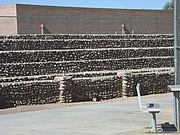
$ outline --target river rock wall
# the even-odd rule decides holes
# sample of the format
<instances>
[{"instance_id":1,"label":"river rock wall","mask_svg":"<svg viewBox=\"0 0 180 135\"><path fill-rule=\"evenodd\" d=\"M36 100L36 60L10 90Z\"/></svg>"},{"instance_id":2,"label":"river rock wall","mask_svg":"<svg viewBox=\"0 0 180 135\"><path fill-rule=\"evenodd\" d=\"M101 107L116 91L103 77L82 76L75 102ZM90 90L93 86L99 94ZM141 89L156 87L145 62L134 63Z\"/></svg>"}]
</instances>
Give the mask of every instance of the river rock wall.
<instances>
[{"instance_id":1,"label":"river rock wall","mask_svg":"<svg viewBox=\"0 0 180 135\"><path fill-rule=\"evenodd\" d=\"M173 75L174 77L173 69L174 65L173 58L173 46L174 42L173 35L18 35L16 36L0 36L0 97L1 101L0 106L3 108L20 105L52 103L61 102L96 101L128 96L136 96L135 86L137 82L141 82L142 94L152 94L168 92L167 85L174 83ZM65 76L70 78L64 83L62 80L58 81L54 78L58 76ZM128 71L128 76L124 79L123 75L127 73Z\"/></svg>"}]
</instances>

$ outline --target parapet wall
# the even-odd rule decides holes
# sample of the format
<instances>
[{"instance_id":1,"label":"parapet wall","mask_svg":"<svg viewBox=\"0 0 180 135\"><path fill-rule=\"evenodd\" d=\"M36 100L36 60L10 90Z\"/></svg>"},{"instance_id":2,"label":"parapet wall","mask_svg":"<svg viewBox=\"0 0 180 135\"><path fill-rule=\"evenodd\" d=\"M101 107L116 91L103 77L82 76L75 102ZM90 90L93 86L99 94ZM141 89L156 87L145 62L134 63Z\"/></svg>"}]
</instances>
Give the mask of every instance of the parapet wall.
<instances>
[{"instance_id":1,"label":"parapet wall","mask_svg":"<svg viewBox=\"0 0 180 135\"><path fill-rule=\"evenodd\" d=\"M1 36L0 39L0 90L1 108L3 108L20 105L52 103L59 102L71 102L95 100L102 100L126 96L132 96L136 95L135 86L137 82L141 82L142 94L152 94L168 92L167 85L174 83L173 63L173 41L174 43L173 35L19 35L17 36ZM58 76L71 77L66 82L54 80ZM128 75L124 82L124 76L128 71Z\"/></svg>"}]
</instances>

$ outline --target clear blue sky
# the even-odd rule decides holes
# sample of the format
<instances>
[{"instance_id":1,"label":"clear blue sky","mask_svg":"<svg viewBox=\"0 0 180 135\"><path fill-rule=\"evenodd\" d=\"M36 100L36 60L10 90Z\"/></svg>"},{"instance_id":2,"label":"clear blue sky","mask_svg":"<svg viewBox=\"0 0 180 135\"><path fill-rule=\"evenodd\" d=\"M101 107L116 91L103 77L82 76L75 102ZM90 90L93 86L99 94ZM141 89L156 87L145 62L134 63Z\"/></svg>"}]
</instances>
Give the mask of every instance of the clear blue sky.
<instances>
[{"instance_id":1,"label":"clear blue sky","mask_svg":"<svg viewBox=\"0 0 180 135\"><path fill-rule=\"evenodd\" d=\"M43 5L47 5L64 6L81 7L85 7L110 8L116 8L133 9L162 9L165 3L172 0L0 0L0 4L30 4Z\"/></svg>"}]
</instances>

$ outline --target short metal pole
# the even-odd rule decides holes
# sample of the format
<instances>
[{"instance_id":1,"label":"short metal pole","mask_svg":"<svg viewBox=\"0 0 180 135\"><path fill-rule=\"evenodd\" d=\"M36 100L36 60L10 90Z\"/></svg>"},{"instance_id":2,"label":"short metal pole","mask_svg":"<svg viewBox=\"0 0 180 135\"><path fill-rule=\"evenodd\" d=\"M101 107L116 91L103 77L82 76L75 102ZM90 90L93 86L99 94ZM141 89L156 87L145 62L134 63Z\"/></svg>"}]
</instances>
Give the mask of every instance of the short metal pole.
<instances>
[{"instance_id":1,"label":"short metal pole","mask_svg":"<svg viewBox=\"0 0 180 135\"><path fill-rule=\"evenodd\" d=\"M179 116L180 112L179 107L179 99L180 97L178 92L175 92L174 95L174 119L175 125L176 127L178 132L180 132L180 120Z\"/></svg>"},{"instance_id":2,"label":"short metal pole","mask_svg":"<svg viewBox=\"0 0 180 135\"><path fill-rule=\"evenodd\" d=\"M122 24L122 35L126 34L125 33L125 26L126 25Z\"/></svg>"},{"instance_id":3,"label":"short metal pole","mask_svg":"<svg viewBox=\"0 0 180 135\"><path fill-rule=\"evenodd\" d=\"M152 132L157 132L157 128L156 117L156 113L152 113L153 117L152 122Z\"/></svg>"},{"instance_id":4,"label":"short metal pole","mask_svg":"<svg viewBox=\"0 0 180 135\"><path fill-rule=\"evenodd\" d=\"M41 34L44 34L44 24L41 24Z\"/></svg>"}]
</instances>

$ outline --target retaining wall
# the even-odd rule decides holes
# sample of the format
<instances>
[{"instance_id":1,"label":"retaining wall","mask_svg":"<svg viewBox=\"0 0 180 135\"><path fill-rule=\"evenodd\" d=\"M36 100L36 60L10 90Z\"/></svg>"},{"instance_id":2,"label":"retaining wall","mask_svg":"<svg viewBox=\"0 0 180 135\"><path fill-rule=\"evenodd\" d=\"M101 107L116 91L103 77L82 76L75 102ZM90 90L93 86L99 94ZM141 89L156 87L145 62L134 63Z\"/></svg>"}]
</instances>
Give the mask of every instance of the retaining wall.
<instances>
[{"instance_id":1,"label":"retaining wall","mask_svg":"<svg viewBox=\"0 0 180 135\"><path fill-rule=\"evenodd\" d=\"M59 89L58 91L59 86L58 82L50 81L35 81L37 82L32 82L14 83L1 83L0 88L0 108L15 107L15 106L24 105L40 104L51 103L55 103L59 101Z\"/></svg>"},{"instance_id":2,"label":"retaining wall","mask_svg":"<svg viewBox=\"0 0 180 135\"><path fill-rule=\"evenodd\" d=\"M39 104L61 102L71 102L95 100L102 100L126 96L132 96L136 95L135 86L137 82L141 82L142 94L152 94L168 92L167 85L173 84L173 69L174 65L173 58L173 44L174 42L173 35L20 35L16 36L0 36L0 90L1 108L3 108L20 105L33 104ZM57 76L69 76L72 78L64 84L62 93L62 81L56 81L53 79ZM127 84L123 85L123 74L128 70ZM135 73L134 70L138 71L142 70L142 72Z\"/></svg>"}]
</instances>

